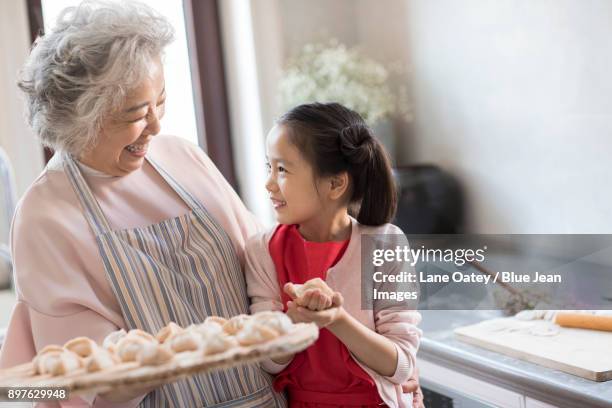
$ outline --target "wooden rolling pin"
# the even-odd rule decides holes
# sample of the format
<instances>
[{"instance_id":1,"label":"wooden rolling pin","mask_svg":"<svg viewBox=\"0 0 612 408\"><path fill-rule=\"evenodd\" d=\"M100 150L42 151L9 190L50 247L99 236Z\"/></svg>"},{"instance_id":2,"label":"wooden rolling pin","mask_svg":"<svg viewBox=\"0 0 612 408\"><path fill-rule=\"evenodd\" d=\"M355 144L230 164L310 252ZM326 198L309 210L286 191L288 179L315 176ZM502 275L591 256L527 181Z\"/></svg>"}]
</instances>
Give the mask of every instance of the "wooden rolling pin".
<instances>
[{"instance_id":1,"label":"wooden rolling pin","mask_svg":"<svg viewBox=\"0 0 612 408\"><path fill-rule=\"evenodd\" d=\"M597 315L575 312L557 312L554 321L557 325L564 327L579 328L604 331L612 331L612 316L608 315Z\"/></svg>"}]
</instances>

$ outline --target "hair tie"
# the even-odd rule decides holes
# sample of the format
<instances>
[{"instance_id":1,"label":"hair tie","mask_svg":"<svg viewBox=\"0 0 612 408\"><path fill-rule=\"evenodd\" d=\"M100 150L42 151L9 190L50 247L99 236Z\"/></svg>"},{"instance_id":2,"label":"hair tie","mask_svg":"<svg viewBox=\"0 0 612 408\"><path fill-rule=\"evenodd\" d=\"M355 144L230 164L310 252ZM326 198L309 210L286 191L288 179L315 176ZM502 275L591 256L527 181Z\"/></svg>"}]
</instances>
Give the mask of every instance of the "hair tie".
<instances>
[{"instance_id":1,"label":"hair tie","mask_svg":"<svg viewBox=\"0 0 612 408\"><path fill-rule=\"evenodd\" d=\"M343 155L350 164L362 164L368 162L372 156L374 147L374 140L368 127L361 125L350 125L340 130L340 149Z\"/></svg>"}]
</instances>

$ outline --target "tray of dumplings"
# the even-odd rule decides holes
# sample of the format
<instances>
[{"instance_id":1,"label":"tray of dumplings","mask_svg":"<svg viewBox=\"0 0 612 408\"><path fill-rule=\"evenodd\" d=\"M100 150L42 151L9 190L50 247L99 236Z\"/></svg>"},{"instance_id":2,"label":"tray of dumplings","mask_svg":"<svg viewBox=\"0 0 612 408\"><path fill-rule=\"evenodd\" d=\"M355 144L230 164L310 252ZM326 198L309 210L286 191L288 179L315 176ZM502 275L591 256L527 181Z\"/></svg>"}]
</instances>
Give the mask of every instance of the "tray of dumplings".
<instances>
[{"instance_id":1,"label":"tray of dumplings","mask_svg":"<svg viewBox=\"0 0 612 408\"><path fill-rule=\"evenodd\" d=\"M304 350L318 338L318 327L313 323L293 323L284 313L271 311L248 315L240 315L227 319L215 316L208 317L203 323L184 328L172 322L155 334L136 329L127 332L123 329L109 334L100 345L87 337L77 337L62 345L49 345L42 349L32 362L0 371L0 390L18 387L54 387L66 389L72 395L108 391L112 389L151 386L171 382L188 375L260 361L267 358L295 353Z\"/></svg>"}]
</instances>

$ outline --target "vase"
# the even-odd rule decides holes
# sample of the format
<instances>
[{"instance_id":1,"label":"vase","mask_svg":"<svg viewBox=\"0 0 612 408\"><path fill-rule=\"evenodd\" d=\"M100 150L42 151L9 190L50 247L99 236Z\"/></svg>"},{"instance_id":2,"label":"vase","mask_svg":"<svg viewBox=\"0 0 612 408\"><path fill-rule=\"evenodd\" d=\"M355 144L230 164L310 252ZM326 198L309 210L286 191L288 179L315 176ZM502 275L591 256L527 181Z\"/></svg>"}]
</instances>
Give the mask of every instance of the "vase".
<instances>
[{"instance_id":1,"label":"vase","mask_svg":"<svg viewBox=\"0 0 612 408\"><path fill-rule=\"evenodd\" d=\"M457 179L435 165L422 164L394 168L394 174L398 189L398 207L396 217L393 223L397 225L407 234L454 234L462 232L464 213L464 204L462 188Z\"/></svg>"}]
</instances>

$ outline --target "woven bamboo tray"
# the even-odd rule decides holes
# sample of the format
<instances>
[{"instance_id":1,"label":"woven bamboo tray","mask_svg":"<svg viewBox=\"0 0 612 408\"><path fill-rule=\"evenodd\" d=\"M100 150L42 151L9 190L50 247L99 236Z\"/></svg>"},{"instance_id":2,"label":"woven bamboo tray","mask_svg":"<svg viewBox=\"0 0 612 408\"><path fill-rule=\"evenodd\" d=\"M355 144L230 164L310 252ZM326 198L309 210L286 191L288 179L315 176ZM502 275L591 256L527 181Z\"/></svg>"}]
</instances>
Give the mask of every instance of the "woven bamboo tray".
<instances>
[{"instance_id":1,"label":"woven bamboo tray","mask_svg":"<svg viewBox=\"0 0 612 408\"><path fill-rule=\"evenodd\" d=\"M7 388L34 387L53 387L64 388L72 395L106 392L112 390L149 387L169 383L190 375L257 362L270 357L275 357L295 353L303 350L315 342L319 332L317 326L313 323L297 323L290 332L271 341L247 347L239 346L222 353L204 356L201 352L185 352L176 354L173 359L164 364L156 366L141 366L135 362L123 363L102 372L88 373L83 369L66 376L35 375L33 365L29 363L0 371L0 399L6 396Z\"/></svg>"}]
</instances>

